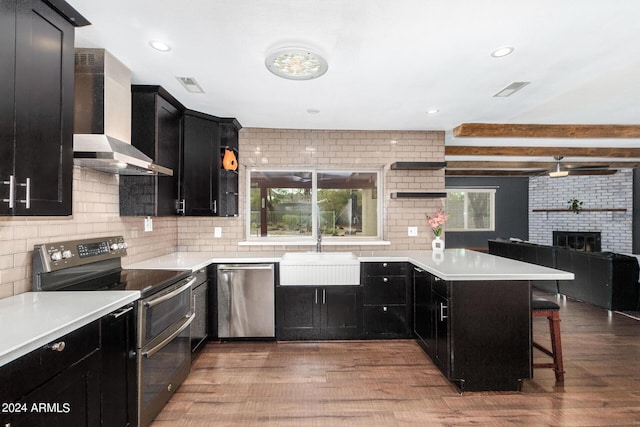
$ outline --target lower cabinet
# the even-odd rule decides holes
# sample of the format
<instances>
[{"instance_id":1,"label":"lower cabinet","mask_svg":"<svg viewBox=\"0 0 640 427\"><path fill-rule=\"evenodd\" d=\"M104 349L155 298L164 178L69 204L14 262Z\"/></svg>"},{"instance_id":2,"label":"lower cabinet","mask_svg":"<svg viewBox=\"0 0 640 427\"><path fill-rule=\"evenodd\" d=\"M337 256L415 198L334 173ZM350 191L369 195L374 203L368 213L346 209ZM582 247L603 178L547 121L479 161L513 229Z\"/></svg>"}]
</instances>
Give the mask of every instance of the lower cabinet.
<instances>
[{"instance_id":1,"label":"lower cabinet","mask_svg":"<svg viewBox=\"0 0 640 427\"><path fill-rule=\"evenodd\" d=\"M137 378L136 355L136 321L134 304L130 304L104 317L101 321L101 348L102 362L101 366L102 382L101 402L102 406L102 426L137 426Z\"/></svg>"},{"instance_id":2,"label":"lower cabinet","mask_svg":"<svg viewBox=\"0 0 640 427\"><path fill-rule=\"evenodd\" d=\"M363 285L364 323L364 337L374 339L407 338L412 336L411 320L412 314L411 295L407 272L407 262L367 262L361 264L361 281Z\"/></svg>"},{"instance_id":3,"label":"lower cabinet","mask_svg":"<svg viewBox=\"0 0 640 427\"><path fill-rule=\"evenodd\" d=\"M64 336L0 368L3 385L0 392L0 403L7 406L0 411L0 425L19 426L86 426L101 425L101 355L99 349L100 321L95 321Z\"/></svg>"},{"instance_id":4,"label":"lower cabinet","mask_svg":"<svg viewBox=\"0 0 640 427\"><path fill-rule=\"evenodd\" d=\"M135 334L136 322L134 306L129 305L57 339L1 367L0 376L0 425L13 427L56 426L113 426L124 427L137 425L137 377L135 347Z\"/></svg>"},{"instance_id":5,"label":"lower cabinet","mask_svg":"<svg viewBox=\"0 0 640 427\"><path fill-rule=\"evenodd\" d=\"M306 286L277 286L276 291L276 309L277 317L276 321L277 339L284 340L311 339L356 339L362 337L362 291L361 286L328 286L324 287Z\"/></svg>"},{"instance_id":6,"label":"lower cabinet","mask_svg":"<svg viewBox=\"0 0 640 427\"><path fill-rule=\"evenodd\" d=\"M419 343L444 375L462 391L493 391L520 390L522 379L531 378L531 350L530 343L531 319L529 306L531 289L529 281L446 281L415 267L413 277L414 313L414 331Z\"/></svg>"}]
</instances>

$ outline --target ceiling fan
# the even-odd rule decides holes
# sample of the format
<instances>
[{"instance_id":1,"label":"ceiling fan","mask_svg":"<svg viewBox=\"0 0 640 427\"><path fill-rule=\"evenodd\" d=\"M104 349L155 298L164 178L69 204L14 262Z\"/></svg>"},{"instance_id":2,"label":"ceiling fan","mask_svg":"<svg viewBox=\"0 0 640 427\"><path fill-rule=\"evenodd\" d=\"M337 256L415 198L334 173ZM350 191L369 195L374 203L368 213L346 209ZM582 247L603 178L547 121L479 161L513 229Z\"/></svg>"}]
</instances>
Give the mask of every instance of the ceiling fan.
<instances>
[{"instance_id":1,"label":"ceiling fan","mask_svg":"<svg viewBox=\"0 0 640 427\"><path fill-rule=\"evenodd\" d=\"M598 165L591 165L575 166L567 165L560 163L564 156L554 156L556 163L553 167L542 173L541 175L547 174L551 178L565 177L569 175L571 171L586 170L608 170L609 166L604 164Z\"/></svg>"}]
</instances>

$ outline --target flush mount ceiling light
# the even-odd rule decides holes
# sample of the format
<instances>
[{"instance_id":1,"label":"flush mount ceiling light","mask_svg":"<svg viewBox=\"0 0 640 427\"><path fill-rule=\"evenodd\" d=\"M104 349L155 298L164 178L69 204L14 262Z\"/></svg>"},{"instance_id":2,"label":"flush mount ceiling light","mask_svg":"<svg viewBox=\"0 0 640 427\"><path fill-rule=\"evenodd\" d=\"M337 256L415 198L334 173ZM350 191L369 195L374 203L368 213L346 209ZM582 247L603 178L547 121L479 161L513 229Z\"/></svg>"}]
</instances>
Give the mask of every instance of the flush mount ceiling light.
<instances>
[{"instance_id":1,"label":"flush mount ceiling light","mask_svg":"<svg viewBox=\"0 0 640 427\"><path fill-rule=\"evenodd\" d=\"M439 110L437 109L431 109L426 112L427 115L434 115L439 113Z\"/></svg>"},{"instance_id":2,"label":"flush mount ceiling light","mask_svg":"<svg viewBox=\"0 0 640 427\"><path fill-rule=\"evenodd\" d=\"M510 46L505 46L500 48L499 48L492 52L491 55L493 57L498 58L506 56L510 54L514 51L514 48Z\"/></svg>"},{"instance_id":3,"label":"flush mount ceiling light","mask_svg":"<svg viewBox=\"0 0 640 427\"><path fill-rule=\"evenodd\" d=\"M274 74L285 79L296 80L310 80L321 76L327 72L328 65L325 59L320 55L308 49L293 47L280 49L268 55L265 61L266 67Z\"/></svg>"},{"instance_id":4,"label":"flush mount ceiling light","mask_svg":"<svg viewBox=\"0 0 640 427\"><path fill-rule=\"evenodd\" d=\"M171 50L170 46L164 42L156 40L154 40L149 42L150 46L155 49L162 52L167 52Z\"/></svg>"}]
</instances>

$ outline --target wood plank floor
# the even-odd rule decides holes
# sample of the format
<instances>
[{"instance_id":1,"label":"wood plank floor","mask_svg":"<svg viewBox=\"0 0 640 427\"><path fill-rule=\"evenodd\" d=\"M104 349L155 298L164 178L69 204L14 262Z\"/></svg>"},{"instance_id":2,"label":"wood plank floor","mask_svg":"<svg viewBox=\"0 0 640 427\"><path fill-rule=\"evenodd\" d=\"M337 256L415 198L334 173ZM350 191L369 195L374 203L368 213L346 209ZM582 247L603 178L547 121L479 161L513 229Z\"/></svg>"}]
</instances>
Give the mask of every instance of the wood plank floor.
<instances>
[{"instance_id":1,"label":"wood plank floor","mask_svg":"<svg viewBox=\"0 0 640 427\"><path fill-rule=\"evenodd\" d=\"M565 385L556 387L552 369L536 369L533 379L525 381L522 392L459 393L441 374L418 345L412 340L385 341L297 342L253 342L209 343L195 362L190 375L153 423L152 427L239 426L493 426L520 425L537 426L640 426L640 321L571 300L561 302L561 324L565 371ZM544 343L549 339L546 319L534 319L534 337ZM545 357L535 351L536 360Z\"/></svg>"}]
</instances>

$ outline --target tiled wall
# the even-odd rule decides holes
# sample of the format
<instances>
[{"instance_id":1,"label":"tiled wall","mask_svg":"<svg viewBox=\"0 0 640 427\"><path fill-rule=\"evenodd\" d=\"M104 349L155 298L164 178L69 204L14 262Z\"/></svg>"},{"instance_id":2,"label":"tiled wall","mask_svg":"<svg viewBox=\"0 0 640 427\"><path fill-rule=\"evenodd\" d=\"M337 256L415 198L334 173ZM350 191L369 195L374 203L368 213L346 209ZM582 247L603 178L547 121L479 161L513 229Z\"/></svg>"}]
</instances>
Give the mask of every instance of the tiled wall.
<instances>
[{"instance_id":1,"label":"tiled wall","mask_svg":"<svg viewBox=\"0 0 640 427\"><path fill-rule=\"evenodd\" d=\"M612 175L594 176L571 176L564 178L539 177L530 179L529 184L529 238L532 242L549 245L552 243L552 230L573 231L600 231L602 235L602 250L628 253L632 252L633 191L632 170L625 170ZM568 201L575 198L583 202L583 209L626 209L625 212L583 212L576 214L569 212L533 212L532 209L564 209L568 207Z\"/></svg>"},{"instance_id":2,"label":"tiled wall","mask_svg":"<svg viewBox=\"0 0 640 427\"><path fill-rule=\"evenodd\" d=\"M325 250L422 249L430 248L432 235L426 224L426 215L444 207L444 199L390 199L390 193L397 191L444 191L444 171L405 171L389 170L389 165L396 161L444 161L444 133L421 131L410 132L374 131L290 130L253 128L245 128L240 131L240 216L233 218L181 218L178 222L178 244L181 251L218 251L231 252L305 250L310 248L261 246L238 246L238 242L245 240L246 188L246 169L250 167L283 168L289 166L324 166L348 169L357 168L378 168L384 171L384 239L391 242L390 246L376 247L359 245L334 247L326 246ZM418 237L407 237L407 226L418 226ZM214 227L222 227L222 238L214 238Z\"/></svg>"},{"instance_id":3,"label":"tiled wall","mask_svg":"<svg viewBox=\"0 0 640 427\"><path fill-rule=\"evenodd\" d=\"M118 176L100 173L83 168L74 167L73 216L67 217L0 217L0 299L31 290L31 258L34 244L81 238L123 235L129 244L128 255L123 261L125 265L178 250L235 252L260 251L309 250L303 247L238 246L238 242L244 240L245 184L246 168L255 165L278 167L293 165L321 166L326 165L344 168L361 167L384 168L384 214L385 218L384 239L391 241L391 246L378 247L354 246L339 246L340 250L394 249L429 249L432 236L426 225L425 215L443 207L444 200L429 199L390 200L390 193L396 191L444 191L444 171L389 171L388 166L395 161L444 161L444 132L409 132L321 131L259 129L242 129L240 140L241 183L240 188L241 203L239 216L234 218L160 217L153 218L153 232L144 232L142 217L120 217L118 202ZM407 226L419 226L419 237L407 237ZM222 227L222 238L214 238L215 226Z\"/></svg>"},{"instance_id":4,"label":"tiled wall","mask_svg":"<svg viewBox=\"0 0 640 427\"><path fill-rule=\"evenodd\" d=\"M69 217L0 217L0 299L31 290L31 269L33 245L42 243L80 238L123 235L129 245L128 256L122 261L126 264L174 251L177 243L177 218L153 218L153 232L143 232L143 218L120 217L118 201L118 177L82 168L74 167L73 198L73 215Z\"/></svg>"}]
</instances>

